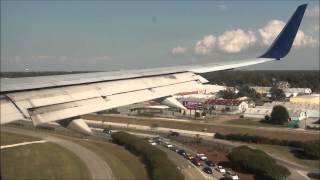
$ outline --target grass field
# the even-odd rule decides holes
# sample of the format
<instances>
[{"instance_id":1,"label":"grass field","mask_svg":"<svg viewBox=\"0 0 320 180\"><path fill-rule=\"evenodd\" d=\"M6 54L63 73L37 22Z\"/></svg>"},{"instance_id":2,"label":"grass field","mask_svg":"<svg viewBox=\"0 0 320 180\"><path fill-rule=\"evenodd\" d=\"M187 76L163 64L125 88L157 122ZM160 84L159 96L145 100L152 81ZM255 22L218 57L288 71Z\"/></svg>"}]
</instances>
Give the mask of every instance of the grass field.
<instances>
[{"instance_id":1,"label":"grass field","mask_svg":"<svg viewBox=\"0 0 320 180\"><path fill-rule=\"evenodd\" d=\"M247 119L245 118L243 119L235 119L229 120L224 122L223 124L232 125L237 125L248 126L265 127L272 127L281 128L285 128L288 126L284 125L277 125L265 123L258 120Z\"/></svg>"},{"instance_id":2,"label":"grass field","mask_svg":"<svg viewBox=\"0 0 320 180\"><path fill-rule=\"evenodd\" d=\"M302 159L295 157L294 153L292 153L293 148L286 146L268 145L258 144L260 145L253 144L255 145L251 144L249 145L260 149L264 151L274 155L280 157L284 159L309 168L315 170L319 170L320 168L320 160L316 160Z\"/></svg>"},{"instance_id":3,"label":"grass field","mask_svg":"<svg viewBox=\"0 0 320 180\"><path fill-rule=\"evenodd\" d=\"M234 133L232 134L242 134L257 135L265 137L282 139L306 141L319 139L319 133L313 133L313 134L301 132L301 131L290 130L279 128L268 128L252 126L244 127L246 126L234 126L222 124L209 124L197 122L181 122L166 120L148 119L144 119L124 117L113 117L109 116L93 115L92 114L83 116L84 119L102 121L113 122L118 123L133 124L149 126L156 123L160 127L188 130L197 131L204 131L205 128L207 132L226 134Z\"/></svg>"},{"instance_id":4,"label":"grass field","mask_svg":"<svg viewBox=\"0 0 320 180\"><path fill-rule=\"evenodd\" d=\"M30 145L14 147L1 150L1 173L2 179L40 179L38 180L44 179L48 180L53 179L89 179L88 171L84 163L75 155L72 152L52 143L44 143L40 144L30 144ZM37 139L25 136L13 134L5 133L1 132L1 140L5 140L8 144L33 140L37 140Z\"/></svg>"},{"instance_id":5,"label":"grass field","mask_svg":"<svg viewBox=\"0 0 320 180\"><path fill-rule=\"evenodd\" d=\"M1 132L1 140L0 145L6 145L20 143L24 142L35 141L40 140L40 139L32 137L17 135L19 134L7 133Z\"/></svg>"},{"instance_id":6,"label":"grass field","mask_svg":"<svg viewBox=\"0 0 320 180\"><path fill-rule=\"evenodd\" d=\"M147 172L145 168L143 163L141 162L139 158L129 152L122 147L108 142L104 142L99 140L83 140L75 138L68 137L64 137L77 143L91 150L96 153L108 163L117 180L118 179L121 180L127 179L134 180L147 180L148 178Z\"/></svg>"}]
</instances>

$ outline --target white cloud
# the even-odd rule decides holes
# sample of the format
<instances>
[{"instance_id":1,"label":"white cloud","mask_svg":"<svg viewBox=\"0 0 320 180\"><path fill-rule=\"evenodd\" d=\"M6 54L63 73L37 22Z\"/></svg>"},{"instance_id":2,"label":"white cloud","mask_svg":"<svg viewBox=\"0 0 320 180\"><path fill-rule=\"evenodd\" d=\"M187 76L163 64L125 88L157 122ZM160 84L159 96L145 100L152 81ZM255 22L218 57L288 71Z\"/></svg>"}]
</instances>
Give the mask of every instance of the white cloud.
<instances>
[{"instance_id":1,"label":"white cloud","mask_svg":"<svg viewBox=\"0 0 320 180\"><path fill-rule=\"evenodd\" d=\"M261 29L259 29L259 33L262 38L262 44L266 45L270 45L282 29L284 27L285 23L283 21L277 20L271 20Z\"/></svg>"},{"instance_id":2,"label":"white cloud","mask_svg":"<svg viewBox=\"0 0 320 180\"><path fill-rule=\"evenodd\" d=\"M244 49L256 43L256 38L254 33L255 32L249 31L246 32L241 29L237 29L237 30L226 31L221 35L218 38L218 43L221 50L228 53L235 53L239 52Z\"/></svg>"},{"instance_id":3,"label":"white cloud","mask_svg":"<svg viewBox=\"0 0 320 180\"><path fill-rule=\"evenodd\" d=\"M308 8L306 12L306 16L309 17L319 17L319 8L320 7L316 6L312 8Z\"/></svg>"},{"instance_id":4,"label":"white cloud","mask_svg":"<svg viewBox=\"0 0 320 180\"><path fill-rule=\"evenodd\" d=\"M306 35L303 31L299 30L297 33L297 34L294 41L293 45L299 47L314 47L318 45L319 43L319 41L315 39L311 36L310 35Z\"/></svg>"},{"instance_id":5,"label":"white cloud","mask_svg":"<svg viewBox=\"0 0 320 180\"><path fill-rule=\"evenodd\" d=\"M181 54L185 54L187 52L187 48L180 46L178 46L172 49L172 54L177 55Z\"/></svg>"},{"instance_id":6,"label":"white cloud","mask_svg":"<svg viewBox=\"0 0 320 180\"><path fill-rule=\"evenodd\" d=\"M272 20L268 22L267 25L260 29L259 28L259 33L262 39L262 44L265 45L270 45L274 40L283 28L285 25L285 23L283 21L279 20ZM295 40L293 44L296 47L313 47L319 44L319 41L315 39L311 36L306 34L301 30L299 30L296 36Z\"/></svg>"},{"instance_id":7,"label":"white cloud","mask_svg":"<svg viewBox=\"0 0 320 180\"><path fill-rule=\"evenodd\" d=\"M196 43L194 50L196 54L205 55L209 54L212 50L214 46L216 41L216 37L213 36L213 35L210 35L206 36L201 40Z\"/></svg>"}]
</instances>

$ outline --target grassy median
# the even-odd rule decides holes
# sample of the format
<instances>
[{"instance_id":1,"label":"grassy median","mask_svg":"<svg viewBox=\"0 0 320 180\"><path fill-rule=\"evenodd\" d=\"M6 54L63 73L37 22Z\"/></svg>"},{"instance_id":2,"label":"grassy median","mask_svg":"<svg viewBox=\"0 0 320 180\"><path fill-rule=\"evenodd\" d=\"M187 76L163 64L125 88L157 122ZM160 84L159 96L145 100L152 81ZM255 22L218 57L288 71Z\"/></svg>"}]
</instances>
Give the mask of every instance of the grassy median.
<instances>
[{"instance_id":1,"label":"grassy median","mask_svg":"<svg viewBox=\"0 0 320 180\"><path fill-rule=\"evenodd\" d=\"M89 174L86 166L76 155L69 151L55 144L51 143L43 143L39 144L33 144L8 148L1 150L1 179L46 179L48 180L53 179L89 179ZM22 135L18 135L10 133L1 132L1 143L5 139L6 144L10 144L27 141L38 140L38 139Z\"/></svg>"},{"instance_id":2,"label":"grassy median","mask_svg":"<svg viewBox=\"0 0 320 180\"><path fill-rule=\"evenodd\" d=\"M1 138L0 145L7 145L19 143L25 142L36 141L40 140L42 139L27 136L17 135L19 134L1 132Z\"/></svg>"},{"instance_id":3,"label":"grassy median","mask_svg":"<svg viewBox=\"0 0 320 180\"><path fill-rule=\"evenodd\" d=\"M249 145L256 148L264 150L264 151L288 161L293 162L302 166L308 167L309 168L313 170L319 170L320 168L320 162L319 160L309 159L298 158L294 152L295 152L296 148L294 148L286 146L271 145L261 144L247 144Z\"/></svg>"},{"instance_id":4,"label":"grassy median","mask_svg":"<svg viewBox=\"0 0 320 180\"><path fill-rule=\"evenodd\" d=\"M256 120L244 118L245 119L235 119L229 120L224 122L223 124L232 125L251 126L259 127L263 127L280 128L285 128L288 126L284 125L269 124L267 123L259 121L261 120Z\"/></svg>"},{"instance_id":5,"label":"grassy median","mask_svg":"<svg viewBox=\"0 0 320 180\"><path fill-rule=\"evenodd\" d=\"M276 138L288 140L295 140L302 141L315 140L319 139L319 133L306 133L298 131L283 129L285 128L258 128L258 126L236 126L220 124L216 124L200 123L199 121L189 122L182 122L166 120L161 120L153 118L151 119L140 118L120 117L105 116L99 115L90 114L82 117L85 119L91 120L100 121L129 124L134 124L139 125L150 126L155 124L159 127L171 128L178 129L196 131L203 131L215 133L228 134L232 133L235 134L242 134L257 135L270 138Z\"/></svg>"},{"instance_id":6,"label":"grassy median","mask_svg":"<svg viewBox=\"0 0 320 180\"><path fill-rule=\"evenodd\" d=\"M57 135L61 138L64 138L72 141L87 148L98 155L107 162L111 169L116 179L123 180L147 180L148 178L147 172L145 167L141 160L137 157L129 152L124 148L120 146L101 140L97 139L86 139L88 140Z\"/></svg>"}]
</instances>

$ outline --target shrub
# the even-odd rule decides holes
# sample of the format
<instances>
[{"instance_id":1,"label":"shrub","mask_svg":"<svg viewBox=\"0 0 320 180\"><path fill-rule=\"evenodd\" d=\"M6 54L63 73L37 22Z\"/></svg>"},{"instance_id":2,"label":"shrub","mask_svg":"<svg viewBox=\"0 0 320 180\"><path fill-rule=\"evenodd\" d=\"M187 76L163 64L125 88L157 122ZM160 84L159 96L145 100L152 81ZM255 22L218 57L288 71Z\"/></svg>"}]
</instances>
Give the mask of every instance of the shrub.
<instances>
[{"instance_id":1,"label":"shrub","mask_svg":"<svg viewBox=\"0 0 320 180\"><path fill-rule=\"evenodd\" d=\"M172 162L168 158L166 154L162 151L145 142L145 140L139 138L133 135L123 132L112 133L113 142L118 143L116 144L122 145L129 151L137 155L142 157L147 167L148 172L152 180L161 180L166 179L179 180L183 180L184 177Z\"/></svg>"},{"instance_id":2,"label":"shrub","mask_svg":"<svg viewBox=\"0 0 320 180\"><path fill-rule=\"evenodd\" d=\"M278 105L276 106L274 106L272 111L271 113L271 117L270 122L274 124L283 124L287 122L288 122L289 116L289 114L286 108L282 106Z\"/></svg>"},{"instance_id":3,"label":"shrub","mask_svg":"<svg viewBox=\"0 0 320 180\"><path fill-rule=\"evenodd\" d=\"M288 175L289 177L290 173L289 170L285 167L277 164L275 160L270 156L264 152L260 150L252 149L246 146L241 146L233 149L227 156L230 161L232 165L235 169L248 171L253 173L262 178L275 179L285 179Z\"/></svg>"},{"instance_id":4,"label":"shrub","mask_svg":"<svg viewBox=\"0 0 320 180\"><path fill-rule=\"evenodd\" d=\"M303 148L304 152L305 155L309 157L319 159L320 157L320 140L315 140L317 141L310 141L304 144Z\"/></svg>"}]
</instances>

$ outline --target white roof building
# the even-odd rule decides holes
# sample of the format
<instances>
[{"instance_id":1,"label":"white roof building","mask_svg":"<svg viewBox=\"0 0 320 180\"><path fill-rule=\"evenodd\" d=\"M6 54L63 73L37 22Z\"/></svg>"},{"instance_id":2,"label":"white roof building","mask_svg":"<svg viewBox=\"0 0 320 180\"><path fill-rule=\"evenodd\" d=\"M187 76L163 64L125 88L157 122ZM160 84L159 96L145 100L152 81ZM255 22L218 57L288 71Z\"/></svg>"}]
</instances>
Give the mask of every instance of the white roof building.
<instances>
[{"instance_id":1,"label":"white roof building","mask_svg":"<svg viewBox=\"0 0 320 180\"><path fill-rule=\"evenodd\" d=\"M312 92L313 91L309 88L284 88L283 90L287 98L288 97L294 97L298 95L311 94ZM268 87L252 86L254 87L250 87L256 90L256 92L260 93L261 94L269 94L270 90L273 87Z\"/></svg>"}]
</instances>

